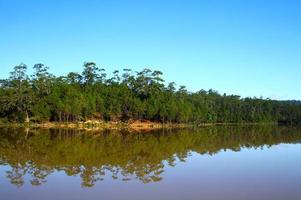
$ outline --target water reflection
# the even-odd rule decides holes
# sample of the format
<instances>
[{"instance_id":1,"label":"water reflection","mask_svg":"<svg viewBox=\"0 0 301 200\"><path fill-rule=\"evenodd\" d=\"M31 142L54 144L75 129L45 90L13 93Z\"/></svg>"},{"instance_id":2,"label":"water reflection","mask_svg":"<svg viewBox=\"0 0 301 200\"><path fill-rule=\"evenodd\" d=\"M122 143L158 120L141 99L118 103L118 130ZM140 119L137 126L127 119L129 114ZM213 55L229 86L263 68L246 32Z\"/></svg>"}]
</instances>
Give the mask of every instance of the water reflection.
<instances>
[{"instance_id":1,"label":"water reflection","mask_svg":"<svg viewBox=\"0 0 301 200\"><path fill-rule=\"evenodd\" d=\"M67 129L45 130L3 129L0 132L0 166L9 165L6 176L12 184L21 187L27 179L24 177L29 177L30 185L37 186L46 182L49 175L58 171L64 172L67 176L81 176L82 187L92 187L97 181L101 181L106 178L115 179L126 181L137 179L144 183L155 182L162 180L164 171L166 165L174 167L179 162L185 162L186 158L193 152L200 154L214 155L221 151L226 150L240 151L243 148L261 148L265 146L269 147L281 143L301 143L301 133L299 129L269 126L252 126L246 127L231 126L227 127L214 127L191 130L164 131L144 133L135 133L108 131L99 133Z\"/></svg>"}]
</instances>

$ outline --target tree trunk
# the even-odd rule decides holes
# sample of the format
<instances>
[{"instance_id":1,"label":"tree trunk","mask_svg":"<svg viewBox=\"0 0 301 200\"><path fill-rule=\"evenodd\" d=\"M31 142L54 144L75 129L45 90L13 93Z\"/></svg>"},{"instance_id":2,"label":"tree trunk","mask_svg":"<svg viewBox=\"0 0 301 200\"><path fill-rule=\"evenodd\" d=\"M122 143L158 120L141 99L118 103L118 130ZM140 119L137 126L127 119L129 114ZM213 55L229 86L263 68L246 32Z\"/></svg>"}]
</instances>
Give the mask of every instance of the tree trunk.
<instances>
[{"instance_id":1,"label":"tree trunk","mask_svg":"<svg viewBox=\"0 0 301 200\"><path fill-rule=\"evenodd\" d=\"M62 114L63 113L59 112L59 122L63 121L62 120Z\"/></svg>"},{"instance_id":2,"label":"tree trunk","mask_svg":"<svg viewBox=\"0 0 301 200\"><path fill-rule=\"evenodd\" d=\"M30 122L29 115L28 117L28 112L26 110L26 118L25 122L28 123Z\"/></svg>"}]
</instances>

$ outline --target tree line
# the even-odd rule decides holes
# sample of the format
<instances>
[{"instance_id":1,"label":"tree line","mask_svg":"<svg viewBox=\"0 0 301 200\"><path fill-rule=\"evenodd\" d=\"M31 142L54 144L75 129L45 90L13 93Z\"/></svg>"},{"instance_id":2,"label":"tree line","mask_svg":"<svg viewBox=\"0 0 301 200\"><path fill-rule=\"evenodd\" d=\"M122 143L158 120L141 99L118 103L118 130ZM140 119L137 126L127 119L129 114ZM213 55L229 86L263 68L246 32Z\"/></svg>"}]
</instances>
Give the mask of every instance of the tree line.
<instances>
[{"instance_id":1,"label":"tree line","mask_svg":"<svg viewBox=\"0 0 301 200\"><path fill-rule=\"evenodd\" d=\"M211 89L207 91L203 90L192 92L187 91L185 86L176 87L174 82L166 84L162 77L162 71L147 69L137 72L130 69L117 70L113 72L113 76L108 77L105 69L100 68L93 62L85 62L81 73L71 72L64 76L55 76L49 72L49 67L43 64L35 64L33 68L34 72L30 77L27 73L27 65L23 64L15 66L8 79L0 80L0 117L2 121L13 122L43 122L47 121L64 122L71 122L84 121L90 119L109 121L148 120L166 123L249 123L276 122L294 124L301 124L301 105L299 101L280 101L258 98L242 98L236 95L221 94Z\"/></svg>"}]
</instances>

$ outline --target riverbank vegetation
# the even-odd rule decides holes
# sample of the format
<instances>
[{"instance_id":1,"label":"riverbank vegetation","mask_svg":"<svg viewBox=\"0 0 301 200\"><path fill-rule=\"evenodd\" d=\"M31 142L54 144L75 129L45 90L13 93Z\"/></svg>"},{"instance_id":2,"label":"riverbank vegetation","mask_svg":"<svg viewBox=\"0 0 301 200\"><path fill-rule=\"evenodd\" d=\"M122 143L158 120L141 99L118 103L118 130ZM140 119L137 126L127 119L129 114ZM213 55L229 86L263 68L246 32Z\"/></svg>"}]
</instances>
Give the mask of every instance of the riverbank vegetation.
<instances>
[{"instance_id":1,"label":"riverbank vegetation","mask_svg":"<svg viewBox=\"0 0 301 200\"><path fill-rule=\"evenodd\" d=\"M34 71L32 75L27 75L27 66L23 64L15 66L8 79L0 80L0 116L2 123L13 122L56 122L65 123L85 121L89 120L110 121L148 120L153 122L166 123L192 123L196 124L209 123L267 123L267 122L296 124L301 123L301 103L297 101L280 101L258 98L245 98L235 95L218 94L215 90L190 92L183 86L176 87L175 83L165 83L162 77L162 72L145 69L139 72L135 72L129 69L125 69L121 72L115 70L112 77L108 77L104 69L98 68L94 62L88 62L84 64L82 73L71 72L64 76L57 77L50 73L48 67L43 64L37 64L33 66Z\"/></svg>"}]
</instances>

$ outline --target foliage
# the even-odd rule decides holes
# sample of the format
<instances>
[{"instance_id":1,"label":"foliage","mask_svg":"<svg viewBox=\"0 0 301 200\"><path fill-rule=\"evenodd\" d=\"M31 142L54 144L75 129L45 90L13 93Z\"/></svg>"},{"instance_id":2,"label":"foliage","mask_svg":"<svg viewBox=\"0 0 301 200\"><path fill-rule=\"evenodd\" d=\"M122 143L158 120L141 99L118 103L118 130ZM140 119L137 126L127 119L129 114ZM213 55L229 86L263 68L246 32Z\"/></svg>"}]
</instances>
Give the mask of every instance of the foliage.
<instances>
[{"instance_id":1,"label":"foliage","mask_svg":"<svg viewBox=\"0 0 301 200\"><path fill-rule=\"evenodd\" d=\"M134 72L129 69L124 69L122 75L118 70L114 71L113 76L108 78L105 70L100 68L93 62L84 63L82 73L71 72L65 76L56 77L48 72L49 68L43 64L34 64L34 73L31 77L26 74L27 66L22 64L15 67L9 78L0 82L0 117L12 122L23 122L29 119L36 122L51 121L67 122L94 119L112 121L135 119L151 120L166 123L245 123L278 122L292 124L301 123L301 104L297 101L280 101L258 98L244 98L234 95L219 94L215 90L192 92L188 92L184 85L176 89L175 83L164 84L162 77L162 72L145 69L139 72Z\"/></svg>"}]
</instances>

